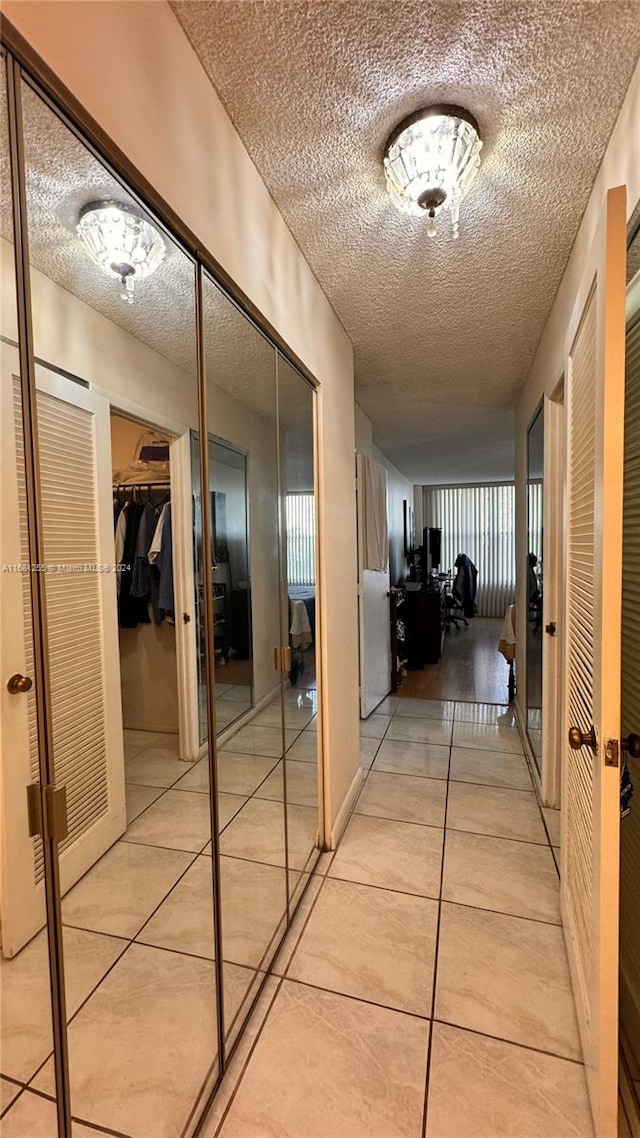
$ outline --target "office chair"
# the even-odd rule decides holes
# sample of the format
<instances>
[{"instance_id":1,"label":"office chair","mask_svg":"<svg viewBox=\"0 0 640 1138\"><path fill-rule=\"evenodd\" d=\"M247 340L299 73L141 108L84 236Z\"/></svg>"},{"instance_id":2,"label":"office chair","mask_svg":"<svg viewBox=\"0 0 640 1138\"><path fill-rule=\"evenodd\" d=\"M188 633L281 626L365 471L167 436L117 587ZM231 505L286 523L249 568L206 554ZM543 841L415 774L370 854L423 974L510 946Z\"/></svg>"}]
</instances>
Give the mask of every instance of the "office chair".
<instances>
[{"instance_id":1,"label":"office chair","mask_svg":"<svg viewBox=\"0 0 640 1138\"><path fill-rule=\"evenodd\" d=\"M468 622L464 613L464 565L459 565L457 569L450 593L445 594L444 601L446 609L446 621L447 627L454 624L458 631L461 623L468 627Z\"/></svg>"}]
</instances>

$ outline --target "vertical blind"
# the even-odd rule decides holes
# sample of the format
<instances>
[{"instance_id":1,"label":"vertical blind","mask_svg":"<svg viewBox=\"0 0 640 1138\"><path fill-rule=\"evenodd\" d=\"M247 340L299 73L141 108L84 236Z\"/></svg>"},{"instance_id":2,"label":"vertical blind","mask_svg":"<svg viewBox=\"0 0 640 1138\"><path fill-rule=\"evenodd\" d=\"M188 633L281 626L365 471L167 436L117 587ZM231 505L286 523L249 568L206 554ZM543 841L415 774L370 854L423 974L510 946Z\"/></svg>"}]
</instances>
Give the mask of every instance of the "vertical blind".
<instances>
[{"instance_id":1,"label":"vertical blind","mask_svg":"<svg viewBox=\"0 0 640 1138\"><path fill-rule=\"evenodd\" d=\"M315 585L315 534L316 530L315 497L310 493L291 493L286 495L287 578L289 585Z\"/></svg>"},{"instance_id":2,"label":"vertical blind","mask_svg":"<svg viewBox=\"0 0 640 1138\"><path fill-rule=\"evenodd\" d=\"M472 486L448 487L423 487L423 509L425 526L440 527L442 531L441 570L453 569L458 554L466 554L478 569L477 608L479 616L502 617L508 605L515 601L515 489L513 483Z\"/></svg>"}]
</instances>

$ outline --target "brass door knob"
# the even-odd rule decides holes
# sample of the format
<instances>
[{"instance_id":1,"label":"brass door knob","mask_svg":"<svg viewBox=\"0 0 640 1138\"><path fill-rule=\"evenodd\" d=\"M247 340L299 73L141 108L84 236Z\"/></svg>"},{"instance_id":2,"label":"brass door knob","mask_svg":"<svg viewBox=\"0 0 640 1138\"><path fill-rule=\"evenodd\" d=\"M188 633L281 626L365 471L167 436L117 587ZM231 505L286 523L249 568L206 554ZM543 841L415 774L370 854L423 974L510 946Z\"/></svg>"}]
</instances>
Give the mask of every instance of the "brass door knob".
<instances>
[{"instance_id":1,"label":"brass door knob","mask_svg":"<svg viewBox=\"0 0 640 1138\"><path fill-rule=\"evenodd\" d=\"M630 733L626 738L621 739L622 750L628 754L631 758L640 759L640 735L636 733Z\"/></svg>"},{"instance_id":2,"label":"brass door knob","mask_svg":"<svg viewBox=\"0 0 640 1138\"><path fill-rule=\"evenodd\" d=\"M33 682L31 678L18 673L16 673L10 677L7 683L7 688L10 694L15 694L26 693L30 691L33 685Z\"/></svg>"},{"instance_id":3,"label":"brass door knob","mask_svg":"<svg viewBox=\"0 0 640 1138\"><path fill-rule=\"evenodd\" d=\"M597 740L594 726L592 726L589 732L582 732L578 727L571 727L568 732L568 739L570 747L574 750L579 750L584 746L588 746L595 753L597 750Z\"/></svg>"}]
</instances>

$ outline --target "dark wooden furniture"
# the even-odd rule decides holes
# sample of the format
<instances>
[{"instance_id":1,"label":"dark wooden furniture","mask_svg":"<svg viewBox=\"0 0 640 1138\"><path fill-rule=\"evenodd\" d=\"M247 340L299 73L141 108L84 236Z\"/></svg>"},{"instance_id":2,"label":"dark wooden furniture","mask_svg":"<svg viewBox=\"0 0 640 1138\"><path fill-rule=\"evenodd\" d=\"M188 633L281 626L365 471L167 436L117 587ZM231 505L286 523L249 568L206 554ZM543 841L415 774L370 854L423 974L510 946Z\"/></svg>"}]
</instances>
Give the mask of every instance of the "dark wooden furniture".
<instances>
[{"instance_id":1,"label":"dark wooden furniture","mask_svg":"<svg viewBox=\"0 0 640 1138\"><path fill-rule=\"evenodd\" d=\"M407 591L406 595L404 617L406 625L408 669L421 669L426 664L437 663L441 658L446 630L446 610L444 602L444 583L437 582L428 588L422 588L418 591Z\"/></svg>"},{"instance_id":2,"label":"dark wooden furniture","mask_svg":"<svg viewBox=\"0 0 640 1138\"><path fill-rule=\"evenodd\" d=\"M389 594L390 602L390 636L391 658L391 693L396 692L402 683L404 665L406 664L406 650L404 628L404 618L405 592L402 588L391 587Z\"/></svg>"}]
</instances>

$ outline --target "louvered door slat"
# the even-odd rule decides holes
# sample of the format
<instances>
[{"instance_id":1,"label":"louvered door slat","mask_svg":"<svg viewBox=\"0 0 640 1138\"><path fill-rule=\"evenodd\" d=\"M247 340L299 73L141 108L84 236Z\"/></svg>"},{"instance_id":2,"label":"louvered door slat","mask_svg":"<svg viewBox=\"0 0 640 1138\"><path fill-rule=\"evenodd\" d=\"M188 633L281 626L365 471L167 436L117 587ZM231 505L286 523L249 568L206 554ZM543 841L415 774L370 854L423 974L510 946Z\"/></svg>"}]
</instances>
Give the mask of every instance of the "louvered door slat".
<instances>
[{"instance_id":1,"label":"louvered door slat","mask_svg":"<svg viewBox=\"0 0 640 1138\"><path fill-rule=\"evenodd\" d=\"M569 667L568 688L569 716L571 722L589 727L593 714L594 589L593 572L593 551L595 536L596 368L597 296L595 290L588 303L572 352L571 378L567 571L570 584L567 629ZM567 751L567 790L566 887L569 893L579 948L577 960L583 990L588 989L592 963L592 893L593 887L591 845L593 826L593 755L587 747L578 752ZM586 1028L591 1029L587 1004Z\"/></svg>"},{"instance_id":2,"label":"louvered door slat","mask_svg":"<svg viewBox=\"0 0 640 1138\"><path fill-rule=\"evenodd\" d=\"M626 332L626 366L623 582L622 601L622 734L640 731L640 360L640 312ZM640 889L638 873L640 861L640 761L629 760L630 770L636 789L631 812L621 823L620 935L621 1019L626 1035L636 1039L635 1048L640 1048Z\"/></svg>"},{"instance_id":3,"label":"louvered door slat","mask_svg":"<svg viewBox=\"0 0 640 1138\"><path fill-rule=\"evenodd\" d=\"M56 570L46 574L46 586L52 714L56 781L67 786L68 835L60 850L71 847L86 829L96 824L108 809L106 734L104 699L105 682L102 643L102 618L99 573L77 571L78 566L99 564L93 416L87 411L41 393L38 397L38 410L43 541L46 563L55 563Z\"/></svg>"}]
</instances>

